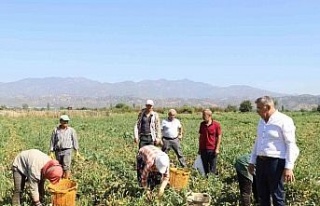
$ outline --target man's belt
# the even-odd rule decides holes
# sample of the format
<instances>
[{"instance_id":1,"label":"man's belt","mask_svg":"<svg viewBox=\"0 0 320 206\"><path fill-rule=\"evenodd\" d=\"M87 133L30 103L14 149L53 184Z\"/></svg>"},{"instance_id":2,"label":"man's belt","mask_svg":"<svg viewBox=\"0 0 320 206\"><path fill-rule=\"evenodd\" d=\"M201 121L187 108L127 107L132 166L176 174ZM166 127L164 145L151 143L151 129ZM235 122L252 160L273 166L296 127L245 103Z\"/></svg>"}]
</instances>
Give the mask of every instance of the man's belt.
<instances>
[{"instance_id":1,"label":"man's belt","mask_svg":"<svg viewBox=\"0 0 320 206\"><path fill-rule=\"evenodd\" d=\"M279 158L265 156L257 156L257 158L264 161L267 160L277 159Z\"/></svg>"},{"instance_id":2,"label":"man's belt","mask_svg":"<svg viewBox=\"0 0 320 206\"><path fill-rule=\"evenodd\" d=\"M164 137L161 138L168 140L173 140L179 138L177 137L173 137L175 138L169 137L162 136Z\"/></svg>"}]
</instances>

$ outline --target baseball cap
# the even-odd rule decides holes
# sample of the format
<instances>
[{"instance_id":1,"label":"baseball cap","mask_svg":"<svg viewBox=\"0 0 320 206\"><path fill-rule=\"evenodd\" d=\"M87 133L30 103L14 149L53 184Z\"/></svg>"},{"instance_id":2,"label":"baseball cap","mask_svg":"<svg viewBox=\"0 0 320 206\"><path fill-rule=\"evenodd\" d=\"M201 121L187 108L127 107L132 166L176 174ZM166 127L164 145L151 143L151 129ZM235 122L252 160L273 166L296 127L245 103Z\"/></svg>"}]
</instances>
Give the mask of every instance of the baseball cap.
<instances>
[{"instance_id":1,"label":"baseball cap","mask_svg":"<svg viewBox=\"0 0 320 206\"><path fill-rule=\"evenodd\" d=\"M155 159L155 163L156 167L161 174L164 174L168 168L169 166L169 158L167 154L163 152L162 152L158 154Z\"/></svg>"},{"instance_id":2,"label":"baseball cap","mask_svg":"<svg viewBox=\"0 0 320 206\"><path fill-rule=\"evenodd\" d=\"M69 115L61 115L60 118L60 120L67 121L69 121L71 119L67 116Z\"/></svg>"},{"instance_id":3,"label":"baseball cap","mask_svg":"<svg viewBox=\"0 0 320 206\"><path fill-rule=\"evenodd\" d=\"M152 105L153 107L154 103L152 99L151 101L150 99L146 101L146 105Z\"/></svg>"}]
</instances>

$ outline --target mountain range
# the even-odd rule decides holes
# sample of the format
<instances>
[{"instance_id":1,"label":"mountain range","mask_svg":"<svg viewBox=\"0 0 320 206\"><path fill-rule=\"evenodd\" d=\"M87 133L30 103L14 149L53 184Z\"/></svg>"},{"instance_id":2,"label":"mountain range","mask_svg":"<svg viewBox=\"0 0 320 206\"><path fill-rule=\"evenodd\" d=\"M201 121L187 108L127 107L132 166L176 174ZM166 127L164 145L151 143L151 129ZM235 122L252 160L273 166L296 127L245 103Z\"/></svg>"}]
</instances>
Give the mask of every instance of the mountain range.
<instances>
[{"instance_id":1,"label":"mountain range","mask_svg":"<svg viewBox=\"0 0 320 206\"><path fill-rule=\"evenodd\" d=\"M153 99L157 107L176 107L185 105L196 106L211 106L225 107L228 105L238 106L242 101L247 100L253 101L258 97L268 95L275 97L278 101L278 105L287 109L292 110L309 109L317 107L320 102L320 96L308 95L291 95L264 90L244 85L236 85L225 87L214 86L206 83L196 82L187 79L177 80L167 80L163 79L155 80L146 80L138 82L129 81L114 83L104 83L84 78L72 78L48 77L46 78L29 78L7 83L0 83L0 104L9 107L21 107L24 103L31 107L45 108L49 105L55 108L65 107L84 108L96 108L109 107L118 103L124 103L130 106L143 106L146 99Z\"/></svg>"}]
</instances>

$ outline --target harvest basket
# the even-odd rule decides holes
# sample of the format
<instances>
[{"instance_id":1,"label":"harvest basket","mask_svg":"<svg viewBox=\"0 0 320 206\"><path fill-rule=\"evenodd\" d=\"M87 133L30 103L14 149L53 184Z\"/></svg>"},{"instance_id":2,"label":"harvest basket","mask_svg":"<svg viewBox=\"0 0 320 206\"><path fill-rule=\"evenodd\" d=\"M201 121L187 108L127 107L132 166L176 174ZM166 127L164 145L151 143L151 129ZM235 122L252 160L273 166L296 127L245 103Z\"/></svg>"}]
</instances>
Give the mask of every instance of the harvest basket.
<instances>
[{"instance_id":1,"label":"harvest basket","mask_svg":"<svg viewBox=\"0 0 320 206\"><path fill-rule=\"evenodd\" d=\"M209 194L205 193L193 193L193 192L187 196L187 205L190 206L209 206L211 201L211 196Z\"/></svg>"},{"instance_id":2,"label":"harvest basket","mask_svg":"<svg viewBox=\"0 0 320 206\"><path fill-rule=\"evenodd\" d=\"M169 182L170 186L176 189L180 190L186 188L188 186L190 171L188 169L174 168L170 168L170 178Z\"/></svg>"},{"instance_id":3,"label":"harvest basket","mask_svg":"<svg viewBox=\"0 0 320 206\"><path fill-rule=\"evenodd\" d=\"M77 183L74 181L67 179L62 179L58 182L60 183L54 184L56 185L50 184L48 185L48 189L52 195L51 194L52 206L75 206L76 204L76 197Z\"/></svg>"}]
</instances>

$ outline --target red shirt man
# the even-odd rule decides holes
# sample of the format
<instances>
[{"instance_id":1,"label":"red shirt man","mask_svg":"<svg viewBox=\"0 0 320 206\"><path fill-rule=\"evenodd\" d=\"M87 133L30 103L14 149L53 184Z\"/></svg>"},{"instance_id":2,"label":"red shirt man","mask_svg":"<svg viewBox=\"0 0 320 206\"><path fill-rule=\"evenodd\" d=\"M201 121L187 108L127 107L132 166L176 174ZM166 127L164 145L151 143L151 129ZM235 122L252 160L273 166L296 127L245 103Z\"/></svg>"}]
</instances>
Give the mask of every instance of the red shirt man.
<instances>
[{"instance_id":1,"label":"red shirt man","mask_svg":"<svg viewBox=\"0 0 320 206\"><path fill-rule=\"evenodd\" d=\"M202 113L202 117L204 121L203 120L200 124L199 135L200 133L199 140L199 153L201 157L206 175L210 172L216 174L217 174L216 167L217 157L219 153L220 146L221 140L221 135L222 133L220 123L212 119L212 111L209 109L205 109Z\"/></svg>"}]
</instances>

